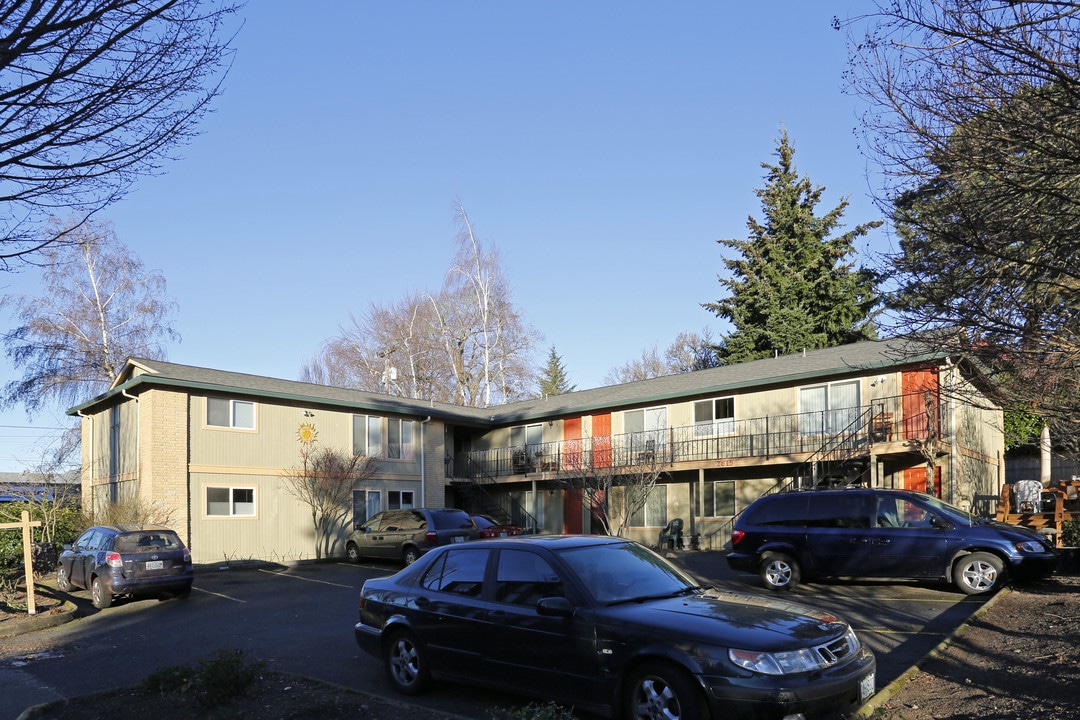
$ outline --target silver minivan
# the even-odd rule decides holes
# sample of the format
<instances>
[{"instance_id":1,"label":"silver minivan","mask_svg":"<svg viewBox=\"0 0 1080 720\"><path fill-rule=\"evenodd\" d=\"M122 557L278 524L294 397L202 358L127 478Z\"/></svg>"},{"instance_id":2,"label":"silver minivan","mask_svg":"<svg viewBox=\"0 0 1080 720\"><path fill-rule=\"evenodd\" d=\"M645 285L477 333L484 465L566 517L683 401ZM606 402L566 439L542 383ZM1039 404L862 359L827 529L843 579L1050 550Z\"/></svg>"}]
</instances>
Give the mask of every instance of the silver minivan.
<instances>
[{"instance_id":1,"label":"silver minivan","mask_svg":"<svg viewBox=\"0 0 1080 720\"><path fill-rule=\"evenodd\" d=\"M350 535L346 542L346 555L350 562L358 562L363 557L400 560L409 565L430 549L442 545L473 540L478 537L478 530L467 513L459 509L411 508L381 511L365 522Z\"/></svg>"}]
</instances>

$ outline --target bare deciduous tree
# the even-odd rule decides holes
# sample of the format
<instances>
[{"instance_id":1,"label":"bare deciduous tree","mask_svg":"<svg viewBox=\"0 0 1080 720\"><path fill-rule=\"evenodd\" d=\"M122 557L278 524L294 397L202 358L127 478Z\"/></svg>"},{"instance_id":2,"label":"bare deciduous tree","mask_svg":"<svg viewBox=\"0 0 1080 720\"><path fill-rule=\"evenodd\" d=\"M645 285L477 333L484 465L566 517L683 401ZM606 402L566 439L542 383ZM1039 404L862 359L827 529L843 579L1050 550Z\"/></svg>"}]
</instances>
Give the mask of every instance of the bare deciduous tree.
<instances>
[{"instance_id":1,"label":"bare deciduous tree","mask_svg":"<svg viewBox=\"0 0 1080 720\"><path fill-rule=\"evenodd\" d=\"M162 360L166 354L165 343L179 338L168 322L176 307L166 296L166 281L159 272L145 270L140 260L117 238L110 223L92 221L69 233L71 244L53 245L41 251L46 262L42 270L42 292L39 296L7 295L0 305L13 313L17 326L2 336L7 355L16 368L22 368L22 378L6 384L1 401L4 407L22 404L31 413L49 401L76 401L105 391L130 356Z\"/></svg>"},{"instance_id":2,"label":"bare deciduous tree","mask_svg":"<svg viewBox=\"0 0 1080 720\"><path fill-rule=\"evenodd\" d=\"M309 507L315 536L315 555L317 559L333 556L340 531L352 507L353 491L375 475L378 461L371 456L355 455L318 445L313 425L306 424L300 426L299 437L301 445L300 466L283 476L286 491Z\"/></svg>"},{"instance_id":3,"label":"bare deciduous tree","mask_svg":"<svg viewBox=\"0 0 1080 720\"><path fill-rule=\"evenodd\" d=\"M657 482L663 475L661 455L643 442L640 447L614 447L611 437L589 437L564 443L556 480L561 486L578 494L595 522L600 524L604 534L624 537L633 517L644 509Z\"/></svg>"},{"instance_id":4,"label":"bare deciduous tree","mask_svg":"<svg viewBox=\"0 0 1080 720\"><path fill-rule=\"evenodd\" d=\"M661 356L656 346L643 350L640 357L608 372L604 379L605 383L616 384L640 381L668 375L694 371L720 366L709 329L704 329L701 335L687 331L680 332L672 343Z\"/></svg>"},{"instance_id":5,"label":"bare deciduous tree","mask_svg":"<svg viewBox=\"0 0 1080 720\"><path fill-rule=\"evenodd\" d=\"M895 332L953 329L932 334L944 349L976 358L1000 381L1006 405L1026 408L1064 432L1075 432L1080 392L1080 173L1080 2L999 2L995 0L901 0L878 4L873 15L840 24L851 33L851 87L869 103L862 123L870 152L886 173L878 203L894 211L902 250L890 259L898 289L891 303L900 313Z\"/></svg>"},{"instance_id":6,"label":"bare deciduous tree","mask_svg":"<svg viewBox=\"0 0 1080 720\"><path fill-rule=\"evenodd\" d=\"M455 256L440 293L411 293L396 305L372 305L367 312L329 341L301 371L301 380L469 406L486 406L528 397L536 377L531 356L539 335L525 323L512 301L510 289L496 251L484 249L462 207L457 207L461 226Z\"/></svg>"},{"instance_id":7,"label":"bare deciduous tree","mask_svg":"<svg viewBox=\"0 0 1080 720\"><path fill-rule=\"evenodd\" d=\"M7 209L0 218L0 263L7 269L13 259L31 256L87 220L90 215L122 197L137 177L156 172L173 148L194 136L199 122L217 94L231 54L227 20L237 7L225 0L7 0L0 9L0 203ZM44 221L61 207L73 211L68 223L58 226Z\"/></svg>"}]
</instances>

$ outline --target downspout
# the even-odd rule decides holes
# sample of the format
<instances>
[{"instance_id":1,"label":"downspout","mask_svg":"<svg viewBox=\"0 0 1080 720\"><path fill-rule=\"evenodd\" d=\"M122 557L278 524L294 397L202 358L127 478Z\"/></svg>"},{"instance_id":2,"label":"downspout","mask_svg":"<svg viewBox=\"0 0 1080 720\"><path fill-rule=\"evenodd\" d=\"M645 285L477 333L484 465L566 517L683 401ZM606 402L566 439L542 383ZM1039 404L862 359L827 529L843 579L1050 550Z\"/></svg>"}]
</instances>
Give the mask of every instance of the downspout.
<instances>
[{"instance_id":1,"label":"downspout","mask_svg":"<svg viewBox=\"0 0 1080 720\"><path fill-rule=\"evenodd\" d=\"M426 479L425 456L426 435L424 425L432 420L432 416L426 416L428 417L420 422L420 447L421 451L420 456L421 501L420 507L426 507Z\"/></svg>"},{"instance_id":2,"label":"downspout","mask_svg":"<svg viewBox=\"0 0 1080 720\"><path fill-rule=\"evenodd\" d=\"M89 421L90 431L89 436L90 442L90 446L88 450L90 483L89 484L89 499L91 516L93 513L94 499L93 495L94 479L94 420L92 415L87 414L82 410L78 410L77 413L80 418ZM82 494L82 484L80 480L80 494ZM81 501L86 502L87 498Z\"/></svg>"}]
</instances>

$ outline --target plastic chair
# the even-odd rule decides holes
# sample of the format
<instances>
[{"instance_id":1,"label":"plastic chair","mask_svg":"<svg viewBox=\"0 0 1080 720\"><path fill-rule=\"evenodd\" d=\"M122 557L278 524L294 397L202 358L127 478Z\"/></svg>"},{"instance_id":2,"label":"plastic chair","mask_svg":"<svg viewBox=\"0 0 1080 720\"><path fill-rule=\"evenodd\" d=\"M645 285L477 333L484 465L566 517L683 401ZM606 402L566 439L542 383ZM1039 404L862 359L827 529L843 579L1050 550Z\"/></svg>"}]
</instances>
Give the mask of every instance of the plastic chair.
<instances>
[{"instance_id":1,"label":"plastic chair","mask_svg":"<svg viewBox=\"0 0 1080 720\"><path fill-rule=\"evenodd\" d=\"M1041 512L1041 505L1042 483L1036 480L1022 480L1015 483L1016 505L1016 511L1019 513L1036 513Z\"/></svg>"},{"instance_id":2,"label":"plastic chair","mask_svg":"<svg viewBox=\"0 0 1080 720\"><path fill-rule=\"evenodd\" d=\"M680 518L675 518L669 522L659 534L658 541L658 546L662 549L674 549L682 547L682 538L683 520Z\"/></svg>"}]
</instances>

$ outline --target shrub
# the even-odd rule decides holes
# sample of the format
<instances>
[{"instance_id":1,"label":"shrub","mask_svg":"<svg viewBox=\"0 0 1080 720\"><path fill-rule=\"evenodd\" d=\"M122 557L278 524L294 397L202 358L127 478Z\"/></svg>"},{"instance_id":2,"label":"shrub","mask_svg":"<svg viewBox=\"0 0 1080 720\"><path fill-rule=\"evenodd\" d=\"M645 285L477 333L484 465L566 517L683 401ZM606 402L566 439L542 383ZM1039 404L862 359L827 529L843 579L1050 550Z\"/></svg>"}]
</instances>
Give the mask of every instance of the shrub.
<instances>
[{"instance_id":1,"label":"shrub","mask_svg":"<svg viewBox=\"0 0 1080 720\"><path fill-rule=\"evenodd\" d=\"M1080 520L1073 520L1063 523L1061 535L1062 544L1067 547L1080 547Z\"/></svg>"},{"instance_id":2,"label":"shrub","mask_svg":"<svg viewBox=\"0 0 1080 720\"><path fill-rule=\"evenodd\" d=\"M200 659L195 667L179 666L157 670L146 677L142 683L145 688L164 696L173 693L191 693L201 707L208 709L218 708L246 695L247 691L263 670L265 664L257 661L249 663L245 661L242 651L230 648L223 648L210 657Z\"/></svg>"}]
</instances>

